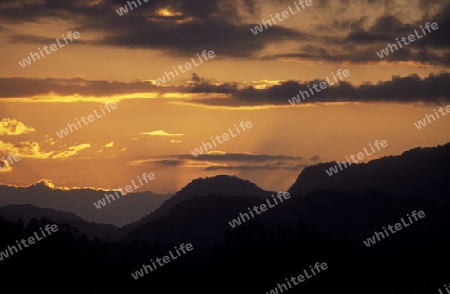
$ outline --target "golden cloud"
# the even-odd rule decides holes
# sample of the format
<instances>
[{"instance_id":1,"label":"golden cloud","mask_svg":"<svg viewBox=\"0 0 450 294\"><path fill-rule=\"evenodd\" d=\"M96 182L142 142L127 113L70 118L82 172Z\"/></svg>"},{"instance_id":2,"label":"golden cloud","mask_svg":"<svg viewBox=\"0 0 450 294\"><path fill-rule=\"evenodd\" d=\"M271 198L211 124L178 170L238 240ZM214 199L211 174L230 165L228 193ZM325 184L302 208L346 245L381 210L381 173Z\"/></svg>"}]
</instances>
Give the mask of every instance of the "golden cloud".
<instances>
[{"instance_id":1,"label":"golden cloud","mask_svg":"<svg viewBox=\"0 0 450 294\"><path fill-rule=\"evenodd\" d=\"M26 126L25 124L15 119L7 118L5 118L0 121L0 135L10 135L12 136L17 135L28 134L36 131L34 128Z\"/></svg>"},{"instance_id":2,"label":"golden cloud","mask_svg":"<svg viewBox=\"0 0 450 294\"><path fill-rule=\"evenodd\" d=\"M70 157L74 155L78 152L84 149L91 147L91 144L82 144L74 146L69 147L68 150L56 151L52 151L46 152L41 150L38 142L33 142L27 141L14 144L6 142L0 141L0 152L12 154L18 154L23 158L46 159L65 159Z\"/></svg>"},{"instance_id":3,"label":"golden cloud","mask_svg":"<svg viewBox=\"0 0 450 294\"><path fill-rule=\"evenodd\" d=\"M184 136L184 134L172 134L167 132L163 130L155 130L157 131L147 132L143 132L139 134L143 135L158 136L170 136L168 137L175 136Z\"/></svg>"}]
</instances>

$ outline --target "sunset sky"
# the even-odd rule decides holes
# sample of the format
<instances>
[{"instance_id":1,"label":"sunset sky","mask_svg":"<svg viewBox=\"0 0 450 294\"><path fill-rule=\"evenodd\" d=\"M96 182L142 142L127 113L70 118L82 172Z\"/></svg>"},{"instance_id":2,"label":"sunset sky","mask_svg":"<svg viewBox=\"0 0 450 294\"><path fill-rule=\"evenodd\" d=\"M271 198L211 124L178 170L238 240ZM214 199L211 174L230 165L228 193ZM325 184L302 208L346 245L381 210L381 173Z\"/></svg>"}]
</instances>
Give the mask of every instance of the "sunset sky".
<instances>
[{"instance_id":1,"label":"sunset sky","mask_svg":"<svg viewBox=\"0 0 450 294\"><path fill-rule=\"evenodd\" d=\"M450 142L450 116L444 117L419 130L413 124L440 107L450 105L450 2L446 0L340 0L312 0L313 5L256 35L249 30L277 13L287 11L294 1L216 0L151 0L121 16L116 11L127 1L111 0L9 0L0 2L0 65L0 158L17 153L22 159L0 171L0 183L24 186L44 178L58 187L118 188L146 172L153 172L157 178L140 189L160 193L175 192L195 178L225 174L235 175L253 182L265 190L286 191L304 167L315 163L339 160L361 151L376 140L386 140L390 145L369 157L365 161L389 155L396 155L415 147L433 146ZM340 69L351 72L339 85L332 86L294 106L287 102L301 89L330 77ZM217 135L221 136L242 121L250 121L254 127L218 146L208 154L195 157L190 152ZM382 59L375 54L397 39L412 34L428 22L436 22L440 28ZM159 87L154 82L166 72L189 62L204 50L213 50L216 56ZM78 31L81 37L25 67L18 62L54 42L70 31ZM117 102L118 108L61 139L55 134L77 120L99 111L104 104Z\"/></svg>"}]
</instances>

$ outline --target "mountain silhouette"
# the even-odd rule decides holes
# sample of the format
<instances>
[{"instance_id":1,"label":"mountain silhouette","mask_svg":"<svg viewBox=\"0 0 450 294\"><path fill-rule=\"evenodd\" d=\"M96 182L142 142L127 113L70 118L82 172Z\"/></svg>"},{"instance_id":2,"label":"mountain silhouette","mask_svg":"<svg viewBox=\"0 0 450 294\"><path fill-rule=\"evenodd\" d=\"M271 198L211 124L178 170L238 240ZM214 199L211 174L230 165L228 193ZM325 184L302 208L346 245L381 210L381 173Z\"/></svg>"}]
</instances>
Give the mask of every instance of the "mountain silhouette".
<instances>
[{"instance_id":1,"label":"mountain silhouette","mask_svg":"<svg viewBox=\"0 0 450 294\"><path fill-rule=\"evenodd\" d=\"M90 239L98 238L103 239L116 240L122 238L126 231L120 229L112 225L106 224L99 224L87 221L73 213L69 212L64 212L53 209L41 208L31 205L8 205L0 208L0 216L10 221L17 222L20 218L24 223L28 223L33 219L40 219L44 218L50 220L54 223L59 224L69 224L81 233L86 235Z\"/></svg>"},{"instance_id":2,"label":"mountain silhouette","mask_svg":"<svg viewBox=\"0 0 450 294\"><path fill-rule=\"evenodd\" d=\"M379 191L388 192L401 196L433 200L442 203L450 204L450 200L448 192L450 189L450 183L448 177L450 162L450 143L443 146L424 148L415 148L405 152L399 156L389 156L374 160L367 163L357 164L353 164L349 167L341 170L336 174L329 176L325 171L337 163L324 163L308 167L303 170L295 182L288 190L291 194L306 193L313 191L334 189L337 190L356 190L375 189Z\"/></svg>"},{"instance_id":3,"label":"mountain silhouette","mask_svg":"<svg viewBox=\"0 0 450 294\"><path fill-rule=\"evenodd\" d=\"M289 190L292 197L274 210L270 210L254 219L269 227L274 227L278 224L285 225L294 225L300 221L308 223L323 232L339 238L343 237L360 238L398 217L399 218L414 210L426 210L433 213L435 218L446 213L441 204L445 204L449 197L444 191L449 183L443 179L449 176L446 167L450 157L450 144L433 148L416 148L406 152L399 156L391 156L352 166L331 177L325 173L325 168L330 166L329 162L305 169ZM265 197L275 193L263 191L254 184L236 177L218 176L211 178L194 180L164 203L152 214L129 227L127 240L142 239L159 239L177 242L188 236L195 236L194 240L199 244L208 245L221 240L225 232L230 229L228 222L255 205L260 205ZM414 194L408 185L409 181L422 171L434 170L420 177L424 180L419 183L411 183L415 189ZM445 228L436 222L436 227ZM248 187L245 191L241 186ZM395 183L401 183L398 188ZM316 177L320 179L312 181Z\"/></svg>"},{"instance_id":4,"label":"mountain silhouette","mask_svg":"<svg viewBox=\"0 0 450 294\"><path fill-rule=\"evenodd\" d=\"M36 206L32 205L7 205L0 208L0 215L6 219L14 221L21 219L26 222L28 222L33 218L39 219L45 217L57 222L80 221L86 221L72 212L64 212L53 209L44 208L40 208Z\"/></svg>"},{"instance_id":5,"label":"mountain silhouette","mask_svg":"<svg viewBox=\"0 0 450 294\"><path fill-rule=\"evenodd\" d=\"M109 191L89 189L81 189L63 190L50 187L46 181L40 181L26 187L20 187L0 185L0 206L15 204L29 204L43 208L50 208L62 211L69 211L74 213L86 220L98 223L112 224L117 226L121 226L137 220L153 211L165 200L169 198L171 194L162 195L149 192L143 192L129 193L125 196L115 200L98 210L93 203L114 192Z\"/></svg>"},{"instance_id":6,"label":"mountain silhouette","mask_svg":"<svg viewBox=\"0 0 450 294\"><path fill-rule=\"evenodd\" d=\"M235 176L223 175L218 175L218 176L194 179L169 199L165 201L152 213L146 217L142 218L137 224L133 224L133 226L146 223L157 218L168 215L171 209L176 205L195 196L210 195L245 196L246 197L253 196L263 198L269 197L271 195L276 193L274 192L266 191L260 188L255 184L247 180L241 179Z\"/></svg>"}]
</instances>

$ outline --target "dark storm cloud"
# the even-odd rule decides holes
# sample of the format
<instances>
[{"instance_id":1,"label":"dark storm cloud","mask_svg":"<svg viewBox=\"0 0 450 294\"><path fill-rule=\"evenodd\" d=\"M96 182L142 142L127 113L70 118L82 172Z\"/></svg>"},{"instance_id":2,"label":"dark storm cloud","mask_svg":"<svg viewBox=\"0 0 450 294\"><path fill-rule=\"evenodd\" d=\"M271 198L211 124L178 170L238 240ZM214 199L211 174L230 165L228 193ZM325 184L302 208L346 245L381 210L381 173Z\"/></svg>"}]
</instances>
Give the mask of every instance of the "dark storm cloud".
<instances>
[{"instance_id":1,"label":"dark storm cloud","mask_svg":"<svg viewBox=\"0 0 450 294\"><path fill-rule=\"evenodd\" d=\"M202 77L195 73L192 74L191 82L192 82L190 86L188 86L188 91L192 93L222 93L226 94L235 93L238 89L238 84L234 83L223 83L218 85Z\"/></svg>"},{"instance_id":2,"label":"dark storm cloud","mask_svg":"<svg viewBox=\"0 0 450 294\"><path fill-rule=\"evenodd\" d=\"M385 47L387 42L394 42L397 37L406 36L423 23L418 21L413 23L403 23L390 8L396 5L384 0L351 1L343 0L338 1L318 0L314 3L315 11L329 15L334 11L335 17L320 19L316 27L320 33L304 32L278 24L255 36L249 30L259 24L247 22L249 16L259 16L261 5L270 3L285 7L292 1L276 0L150 0L146 3L141 0L142 5L119 17L115 10L125 5L128 1L116 0L81 0L75 1L63 0L17 1L7 0L0 3L0 24L19 24L54 19L69 21L74 24L73 30L84 32L98 32L100 36L92 44L131 48L164 50L165 54L180 56L192 56L204 50L213 50L218 56L240 58L259 58L260 52L272 44L276 44L282 41L297 41L302 48L320 48L320 52L301 50L297 52L288 52L262 58L266 60L289 57L303 60L364 63L372 61L379 62L375 53ZM449 28L450 2L436 0L430 1L418 0L410 4L422 10L422 20L439 23L439 30L411 44L409 48L389 56L386 61L415 61L427 64L450 66L449 53L443 50L450 48ZM374 7L384 7L385 13L368 26L366 16L356 15L347 13L348 8L369 8ZM20 43L53 43L53 38L10 33L10 41ZM350 29L346 35L338 34L326 35L331 28L338 30ZM168 8L177 14L170 16L159 15L158 10ZM433 9L437 4L440 8L437 13ZM439 49L443 52L436 52L431 49ZM86 39L77 43L87 43Z\"/></svg>"},{"instance_id":3,"label":"dark storm cloud","mask_svg":"<svg viewBox=\"0 0 450 294\"><path fill-rule=\"evenodd\" d=\"M300 163L300 162L305 160L301 157L282 155L253 154L237 153L225 153L223 154L203 154L196 157L190 154L172 155L165 155L152 158L143 159L139 159L132 162L133 165L149 166L154 167L182 167L185 165L192 169L191 161L195 161L204 162L210 166L198 168L204 168L205 171L220 170L289 170L298 171L310 165L308 162ZM308 161L315 161L319 159L319 156L314 156Z\"/></svg>"},{"instance_id":4,"label":"dark storm cloud","mask_svg":"<svg viewBox=\"0 0 450 294\"><path fill-rule=\"evenodd\" d=\"M182 56L190 56L197 53L201 53L204 50L213 50L217 56L249 57L253 56L263 49L270 43L297 38L307 38L307 35L294 30L281 27L273 27L257 37L251 35L250 29L255 25L238 25L215 19L208 19L203 22L199 22L180 24L168 27L158 24L147 26L139 26L124 33L105 38L97 43L102 44L120 46L131 48L163 49L175 55Z\"/></svg>"},{"instance_id":5,"label":"dark storm cloud","mask_svg":"<svg viewBox=\"0 0 450 294\"><path fill-rule=\"evenodd\" d=\"M175 166L179 166L183 164L183 161L177 160L156 160L158 161L153 161L153 163L160 166L171 167Z\"/></svg>"},{"instance_id":6,"label":"dark storm cloud","mask_svg":"<svg viewBox=\"0 0 450 294\"><path fill-rule=\"evenodd\" d=\"M362 30L361 27L356 27L348 34L347 39L348 41L356 43L367 43L390 42L395 41L395 38L406 34L410 34L415 29L419 28L419 24L417 27L408 24L404 24L394 16L388 15L387 16L383 16L377 19L373 25L366 30Z\"/></svg>"},{"instance_id":7,"label":"dark storm cloud","mask_svg":"<svg viewBox=\"0 0 450 294\"><path fill-rule=\"evenodd\" d=\"M0 98L22 98L53 93L63 96L69 96L77 94L84 96L106 97L112 95L157 92L180 92L203 93L233 93L237 91L237 84L232 84L226 83L216 86L194 74L192 80L193 84L187 87L181 86L159 87L152 83L147 81L125 82L98 80L86 80L81 78L63 79L50 78L44 79L16 78L0 78Z\"/></svg>"},{"instance_id":8,"label":"dark storm cloud","mask_svg":"<svg viewBox=\"0 0 450 294\"><path fill-rule=\"evenodd\" d=\"M409 47L415 47L422 48L426 47L433 48L450 48L450 37L448 33L450 29L450 4L444 10L426 20L423 19L411 24L402 23L397 17L389 15L378 18L373 26L369 27L367 30L355 29L350 32L347 37L347 41L360 44L387 43L396 43L396 38L400 39L414 33L414 29L418 31L420 35L424 35L419 26L424 26L426 22L437 23L439 28L430 32L426 31L427 35L420 39L407 45Z\"/></svg>"},{"instance_id":9,"label":"dark storm cloud","mask_svg":"<svg viewBox=\"0 0 450 294\"><path fill-rule=\"evenodd\" d=\"M318 32L337 31L349 31L343 36L322 36L316 44L309 44L305 46L301 46L299 52L282 53L277 55L265 56L260 59L269 60L283 58L293 58L301 60L324 61L340 63L347 62L361 64L384 61L392 62L405 61L411 61L424 64L450 67L450 21L450 1L432 1L436 5L440 5L441 9L433 14L424 8L422 19L412 22L404 22L394 15L386 14L379 17L371 24L367 24L368 18L365 16L352 19L345 15L343 19L337 18L317 26ZM385 48L389 44L397 44L396 40L414 34L414 30L424 36L404 46L400 50L392 52L381 60L376 53ZM424 26L426 22L437 23L439 28L423 34L420 26ZM419 2L419 7L423 6L424 2Z\"/></svg>"},{"instance_id":10,"label":"dark storm cloud","mask_svg":"<svg viewBox=\"0 0 450 294\"><path fill-rule=\"evenodd\" d=\"M156 91L158 87L149 82L133 82L129 83L112 81L90 81L79 78L67 79L56 79L52 78L42 79L16 78L0 78L0 97L2 98L15 97L13 98L28 97L52 93L58 94L64 96L79 94L85 96L95 96L100 97L118 94L141 93Z\"/></svg>"},{"instance_id":11,"label":"dark storm cloud","mask_svg":"<svg viewBox=\"0 0 450 294\"><path fill-rule=\"evenodd\" d=\"M173 157L181 159L185 159L203 161L231 161L254 162L262 162L274 160L302 160L301 157L288 156L282 155L267 155L263 154L259 155L240 153L228 153L224 154L204 154L195 158L191 155L172 155L168 157Z\"/></svg>"},{"instance_id":12,"label":"dark storm cloud","mask_svg":"<svg viewBox=\"0 0 450 294\"><path fill-rule=\"evenodd\" d=\"M406 11L400 10L405 2L399 1L391 2L383 0L365 1L360 0L336 1L323 0L316 3L324 13L335 12L335 17L328 17L313 26L317 33L315 38L300 41L299 50L260 57L261 61L287 58L292 59L315 61L323 61L339 63L348 62L358 64L363 64L371 62L386 62L411 61L428 65L437 65L450 67L450 34L450 2L446 0L436 0L430 1L424 0L408 1L409 8L416 13L420 13L421 17L413 21L398 18ZM436 22L439 28L400 50L391 54L381 60L376 53L385 48L388 43L395 44L397 38L408 37L416 29L421 32L420 26L427 22ZM380 15L376 16L372 11L385 11ZM348 13L348 9L364 13Z\"/></svg>"},{"instance_id":13,"label":"dark storm cloud","mask_svg":"<svg viewBox=\"0 0 450 294\"><path fill-rule=\"evenodd\" d=\"M204 169L206 171L227 170L251 171L260 170L285 170L298 171L304 168L310 166L307 164L298 164L300 165L290 166L286 166L264 165L251 165L253 166L248 165L242 166L244 165L236 166L211 166Z\"/></svg>"},{"instance_id":14,"label":"dark storm cloud","mask_svg":"<svg viewBox=\"0 0 450 294\"><path fill-rule=\"evenodd\" d=\"M234 84L213 85L205 79L195 76L200 82L185 86L178 86L162 89L148 82L128 82L88 81L80 78L70 79L38 79L16 78L0 78L1 97L6 98L15 97L19 98L54 93L64 96L78 94L88 96L95 96L100 97L121 94L129 94L166 91L185 93L209 93L211 98L197 98L193 100L187 99L186 102L217 106L235 106L278 105L288 104L287 99L290 99L301 91L308 91L308 85L318 84L322 82L326 82L325 78L311 81L298 82L290 80L277 85L273 85L263 89L258 89L252 86L248 86L244 88L239 88ZM431 74L427 77L421 78L415 74L404 77L393 76L392 80L377 83L355 86L345 81L329 86L325 89L307 98L306 103L326 102L398 102L402 103L417 102L437 103L450 100L450 73L443 73L439 74ZM241 155L227 154L229 158L233 157L237 159L247 156L247 161L251 158L258 160L269 158L259 154L259 158L251 155ZM221 94L227 94L229 98L214 98L214 93ZM219 157L219 155L204 155ZM330 75L329 80L333 81Z\"/></svg>"},{"instance_id":15,"label":"dark storm cloud","mask_svg":"<svg viewBox=\"0 0 450 294\"><path fill-rule=\"evenodd\" d=\"M92 42L96 44L130 48L157 49L163 49L166 53L181 56L190 56L205 50L213 50L217 55L237 57L249 57L255 55L269 44L283 40L289 40L309 37L305 34L282 26L275 26L255 38L249 30L257 24L243 23L242 14L254 13L259 5L257 0L151 0L146 3L141 1L142 5L120 16L114 11L120 7L126 5L127 1L109 0L104 0L100 2L83 0L79 1L44 0L38 2L27 2L19 3L7 1L0 5L0 23L9 23L18 24L50 18L57 18L65 20L70 20L78 25L72 29L82 32L89 31L97 31L105 35ZM11 35L11 42L49 42L48 38L26 35ZM162 16L157 13L162 8L168 8L181 15L169 16Z\"/></svg>"},{"instance_id":16,"label":"dark storm cloud","mask_svg":"<svg viewBox=\"0 0 450 294\"><path fill-rule=\"evenodd\" d=\"M423 79L414 74L406 77L402 77L394 76L391 81L380 82L376 84L366 84L358 86L354 86L347 82L343 82L330 86L318 93L314 91L315 95L310 95L310 99L306 97L305 103L330 102L398 102L402 103L417 102L423 102L436 103L450 101L450 73L443 73L437 75L431 74ZM308 85L318 84L326 80L315 80L307 82L288 81L281 84L272 86L265 89L257 89L251 86L244 89L240 89L233 93L229 99L215 98L196 100L195 103L218 106L240 106L288 104L287 99L290 99L301 91L308 91Z\"/></svg>"},{"instance_id":17,"label":"dark storm cloud","mask_svg":"<svg viewBox=\"0 0 450 294\"><path fill-rule=\"evenodd\" d=\"M376 53L386 48L386 44L381 44L378 46L373 45L367 49L354 49L354 47L347 49L348 50L343 49L339 52L322 47L309 46L303 48L304 52L294 53L289 53L263 57L262 60L269 60L281 58L293 58L302 60L321 61L325 61L337 63L350 62L360 64L365 64L371 62L387 61L392 62L408 62L408 61L432 65L440 65L450 67L450 53L442 51L438 53L430 51L424 48L412 51L410 48L401 48L393 53L390 50L388 56L381 59L379 57Z\"/></svg>"},{"instance_id":18,"label":"dark storm cloud","mask_svg":"<svg viewBox=\"0 0 450 294\"><path fill-rule=\"evenodd\" d=\"M361 17L356 19L352 18L332 19L331 21L330 19L328 23L319 24L317 27L318 30L321 31L339 30L343 30L348 28L356 30L357 29L363 26L367 20L367 16L363 16Z\"/></svg>"}]
</instances>

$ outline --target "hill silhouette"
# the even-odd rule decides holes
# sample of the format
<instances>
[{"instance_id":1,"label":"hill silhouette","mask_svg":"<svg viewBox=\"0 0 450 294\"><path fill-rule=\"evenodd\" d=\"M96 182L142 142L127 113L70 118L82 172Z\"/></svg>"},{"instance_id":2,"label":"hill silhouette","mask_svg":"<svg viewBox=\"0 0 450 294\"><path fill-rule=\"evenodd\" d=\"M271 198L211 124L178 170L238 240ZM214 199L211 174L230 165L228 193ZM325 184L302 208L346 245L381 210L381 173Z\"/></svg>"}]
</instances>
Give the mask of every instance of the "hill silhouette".
<instances>
[{"instance_id":1,"label":"hill silhouette","mask_svg":"<svg viewBox=\"0 0 450 294\"><path fill-rule=\"evenodd\" d=\"M116 240L122 238L126 231L122 230L115 226L107 224L99 224L87 221L73 213L60 211L46 208L41 208L31 205L8 205L0 208L0 215L7 220L15 222L21 220L25 223L29 223L33 219L40 219L45 218L57 224L68 224L77 229L81 234L85 234L87 238L92 239L96 238L103 239Z\"/></svg>"},{"instance_id":2,"label":"hill silhouette","mask_svg":"<svg viewBox=\"0 0 450 294\"><path fill-rule=\"evenodd\" d=\"M355 164L331 176L327 175L325 171L336 163L323 163L305 168L298 177L294 184L290 187L288 191L294 194L299 193L306 193L318 190L337 189L341 190L358 189L376 189L380 191L389 192L402 196L427 199L450 204L450 200L449 196L450 184L448 177L450 162L450 143L443 146L424 148L415 148L405 152L399 156L393 156L385 157L361 164Z\"/></svg>"},{"instance_id":3,"label":"hill silhouette","mask_svg":"<svg viewBox=\"0 0 450 294\"><path fill-rule=\"evenodd\" d=\"M162 195L149 192L142 192L130 193L125 196L115 200L98 210L93 204L104 197L106 193L113 193L108 191L89 189L80 189L64 190L51 188L46 181L40 181L27 187L20 187L0 185L0 206L15 204L29 204L43 208L50 208L74 213L86 220L98 223L113 224L117 226L121 226L137 220L153 211L165 200L169 198L171 194Z\"/></svg>"},{"instance_id":4,"label":"hill silhouette","mask_svg":"<svg viewBox=\"0 0 450 294\"><path fill-rule=\"evenodd\" d=\"M170 211L174 206L195 196L210 195L222 195L244 197L254 196L256 197L265 198L277 193L274 192L266 191L260 188L255 184L247 180L241 179L235 176L219 175L218 176L194 179L179 191L172 197L162 203L154 212L140 220L131 226L135 227L141 224L144 224L150 221L169 214Z\"/></svg>"}]
</instances>

